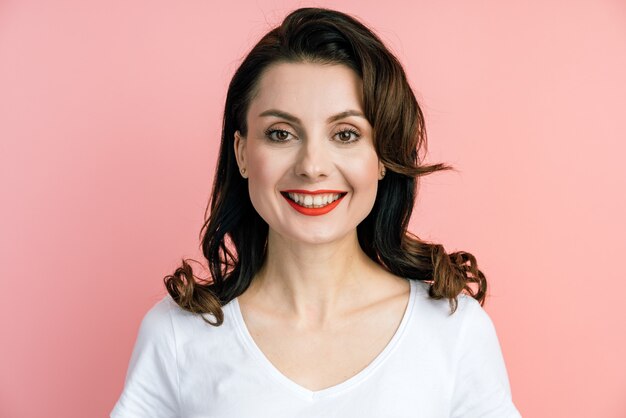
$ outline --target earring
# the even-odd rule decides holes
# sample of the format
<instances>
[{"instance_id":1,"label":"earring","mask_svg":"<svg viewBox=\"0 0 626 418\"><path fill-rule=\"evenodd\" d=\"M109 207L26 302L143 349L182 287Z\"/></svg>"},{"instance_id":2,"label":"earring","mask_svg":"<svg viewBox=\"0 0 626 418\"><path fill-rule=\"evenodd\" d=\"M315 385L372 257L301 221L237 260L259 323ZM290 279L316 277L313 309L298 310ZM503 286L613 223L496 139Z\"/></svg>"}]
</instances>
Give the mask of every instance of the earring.
<instances>
[{"instance_id":1,"label":"earring","mask_svg":"<svg viewBox=\"0 0 626 418\"><path fill-rule=\"evenodd\" d=\"M243 176L246 172L246 169L245 168L241 168L240 171Z\"/></svg>"},{"instance_id":2,"label":"earring","mask_svg":"<svg viewBox=\"0 0 626 418\"><path fill-rule=\"evenodd\" d=\"M384 177L386 173L385 168L383 168L381 172L381 179L384 178Z\"/></svg>"}]
</instances>

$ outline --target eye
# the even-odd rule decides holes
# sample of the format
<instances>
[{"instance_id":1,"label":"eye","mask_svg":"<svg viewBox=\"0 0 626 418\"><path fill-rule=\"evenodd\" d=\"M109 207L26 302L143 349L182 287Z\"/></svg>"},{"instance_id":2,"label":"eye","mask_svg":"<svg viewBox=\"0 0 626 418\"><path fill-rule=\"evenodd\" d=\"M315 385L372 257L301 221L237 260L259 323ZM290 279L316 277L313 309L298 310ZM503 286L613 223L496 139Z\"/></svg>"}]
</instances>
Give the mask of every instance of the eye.
<instances>
[{"instance_id":1,"label":"eye","mask_svg":"<svg viewBox=\"0 0 626 418\"><path fill-rule=\"evenodd\" d=\"M267 129L264 133L267 138L271 141L276 142L287 142L288 140L288 135L291 135L291 133L285 130L279 129L273 129L269 128L271 129ZM272 135L277 134L274 136Z\"/></svg>"},{"instance_id":2,"label":"eye","mask_svg":"<svg viewBox=\"0 0 626 418\"><path fill-rule=\"evenodd\" d=\"M340 142L344 144L348 144L356 142L360 139L360 135L361 136L359 132L353 128L348 128L337 132L336 136L337 135L338 137Z\"/></svg>"}]
</instances>

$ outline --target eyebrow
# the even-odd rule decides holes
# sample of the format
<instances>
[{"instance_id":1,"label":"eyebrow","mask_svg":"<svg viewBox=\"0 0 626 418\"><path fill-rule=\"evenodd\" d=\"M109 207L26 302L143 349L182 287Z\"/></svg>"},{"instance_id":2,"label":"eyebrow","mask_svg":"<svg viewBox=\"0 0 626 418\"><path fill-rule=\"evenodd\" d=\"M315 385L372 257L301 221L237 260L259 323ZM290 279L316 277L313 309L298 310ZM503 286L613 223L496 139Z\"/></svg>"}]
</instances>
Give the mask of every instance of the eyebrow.
<instances>
[{"instance_id":1,"label":"eyebrow","mask_svg":"<svg viewBox=\"0 0 626 418\"><path fill-rule=\"evenodd\" d=\"M274 116L285 119L291 122L301 124L301 120L295 116L290 114L286 112L275 109L269 109L259 114L259 117ZM366 117L360 111L354 110L347 110L331 116L327 119L327 123L331 123L338 120L345 118L349 116L358 116L364 118Z\"/></svg>"}]
</instances>

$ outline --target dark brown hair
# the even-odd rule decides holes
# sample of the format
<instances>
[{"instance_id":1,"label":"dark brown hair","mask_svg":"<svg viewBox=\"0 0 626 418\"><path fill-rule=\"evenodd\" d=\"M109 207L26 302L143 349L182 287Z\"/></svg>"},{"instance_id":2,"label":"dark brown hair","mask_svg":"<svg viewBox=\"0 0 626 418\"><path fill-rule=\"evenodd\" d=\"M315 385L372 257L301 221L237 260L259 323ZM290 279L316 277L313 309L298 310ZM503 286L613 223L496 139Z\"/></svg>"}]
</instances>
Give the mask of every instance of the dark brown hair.
<instances>
[{"instance_id":1,"label":"dark brown hair","mask_svg":"<svg viewBox=\"0 0 626 418\"><path fill-rule=\"evenodd\" d=\"M249 197L247 180L240 175L235 157L233 144L235 131L239 130L243 136L247 135L246 117L249 106L257 91L260 78L270 65L281 62L305 62L346 65L355 71L363 81L364 112L373 129L375 149L387 172L386 176L379 182L377 196L371 212L357 227L358 243L370 258L397 276L429 282L429 296L435 299L448 298L452 314L457 310L457 295L465 291L484 305L487 283L472 254L461 251L447 254L442 245L426 242L407 230L416 196L419 177L438 171L454 169L446 164L421 164L419 150L426 151L426 133L423 115L400 63L375 34L355 18L337 11L321 8L300 8L290 13L279 26L268 32L250 51L234 74L228 89L225 105L219 158L203 230L202 249L209 266L211 280L198 280L185 258L175 273L164 278L167 291L180 307L190 312L213 315L216 322L205 321L217 326L223 324L223 312L221 307L245 291L265 260L268 226L253 207ZM476 292L469 284L477 285Z\"/></svg>"}]
</instances>

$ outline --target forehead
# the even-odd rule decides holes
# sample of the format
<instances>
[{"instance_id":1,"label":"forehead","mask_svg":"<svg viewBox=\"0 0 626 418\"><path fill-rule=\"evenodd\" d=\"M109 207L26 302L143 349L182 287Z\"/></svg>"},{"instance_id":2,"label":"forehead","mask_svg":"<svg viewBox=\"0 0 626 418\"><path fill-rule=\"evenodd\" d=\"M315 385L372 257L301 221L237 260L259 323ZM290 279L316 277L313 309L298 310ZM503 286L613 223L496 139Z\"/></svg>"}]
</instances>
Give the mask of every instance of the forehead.
<instances>
[{"instance_id":1,"label":"forehead","mask_svg":"<svg viewBox=\"0 0 626 418\"><path fill-rule=\"evenodd\" d=\"M252 116L256 116L259 112L269 108L278 108L285 111L299 113L305 118L306 114L324 116L348 109L362 110L362 82L358 74L347 66L339 64L330 64L308 63L281 63L273 64L265 70L259 81L257 93L250 106Z\"/></svg>"}]
</instances>

